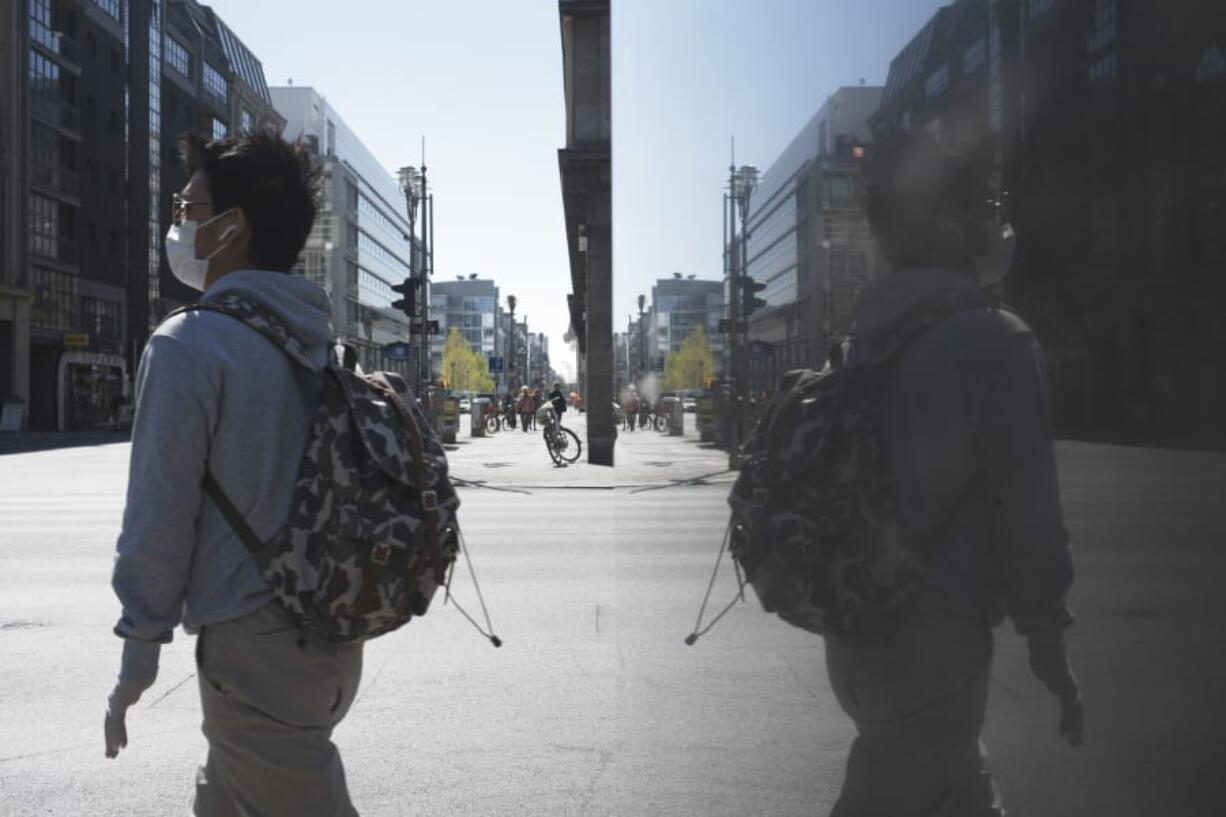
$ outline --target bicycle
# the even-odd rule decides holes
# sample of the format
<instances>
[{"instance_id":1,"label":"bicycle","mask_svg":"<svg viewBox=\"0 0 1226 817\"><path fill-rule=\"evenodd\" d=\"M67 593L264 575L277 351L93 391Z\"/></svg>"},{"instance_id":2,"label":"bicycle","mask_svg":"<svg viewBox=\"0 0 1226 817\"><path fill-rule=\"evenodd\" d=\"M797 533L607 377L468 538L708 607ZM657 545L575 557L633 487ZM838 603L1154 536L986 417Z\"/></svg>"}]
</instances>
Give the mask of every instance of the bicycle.
<instances>
[{"instance_id":1,"label":"bicycle","mask_svg":"<svg viewBox=\"0 0 1226 817\"><path fill-rule=\"evenodd\" d=\"M582 445L577 435L571 430L562 426L552 406L546 406L543 433L547 449L551 457L558 466L563 466L575 462L581 454Z\"/></svg>"}]
</instances>

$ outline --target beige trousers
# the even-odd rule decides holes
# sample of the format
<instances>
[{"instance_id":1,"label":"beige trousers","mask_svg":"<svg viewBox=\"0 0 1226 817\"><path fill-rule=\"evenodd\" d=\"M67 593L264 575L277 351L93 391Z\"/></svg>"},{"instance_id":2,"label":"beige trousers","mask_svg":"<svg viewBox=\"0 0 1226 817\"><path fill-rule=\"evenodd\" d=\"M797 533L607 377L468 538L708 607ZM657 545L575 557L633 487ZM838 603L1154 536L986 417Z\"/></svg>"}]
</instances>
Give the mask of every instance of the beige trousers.
<instances>
[{"instance_id":1,"label":"beige trousers","mask_svg":"<svg viewBox=\"0 0 1226 817\"><path fill-rule=\"evenodd\" d=\"M1003 813L979 735L984 722L992 651L992 634L986 622L922 606L906 619L892 639L867 641L826 638L826 660L832 687L842 707L856 724L857 733L848 759L843 788L830 817L1002 817Z\"/></svg>"},{"instance_id":2,"label":"beige trousers","mask_svg":"<svg viewBox=\"0 0 1226 817\"><path fill-rule=\"evenodd\" d=\"M358 817L349 799L342 762L330 735L354 701L362 673L362 644L329 644L297 628L276 604L235 620L202 628L197 640L197 671L203 706L203 731L208 742L207 761L198 771L192 814L200 817Z\"/></svg>"}]
</instances>

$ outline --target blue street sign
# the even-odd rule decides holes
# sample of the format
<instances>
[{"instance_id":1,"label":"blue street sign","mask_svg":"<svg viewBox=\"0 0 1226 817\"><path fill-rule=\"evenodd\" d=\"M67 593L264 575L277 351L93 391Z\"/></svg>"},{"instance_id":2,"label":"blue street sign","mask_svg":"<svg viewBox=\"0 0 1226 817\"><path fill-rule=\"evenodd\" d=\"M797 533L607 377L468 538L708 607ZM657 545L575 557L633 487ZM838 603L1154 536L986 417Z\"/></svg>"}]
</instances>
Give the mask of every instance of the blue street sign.
<instances>
[{"instance_id":1,"label":"blue street sign","mask_svg":"<svg viewBox=\"0 0 1226 817\"><path fill-rule=\"evenodd\" d=\"M395 342L384 345L382 352L383 358L396 361L407 361L411 359L411 347L409 343L405 342Z\"/></svg>"},{"instance_id":2,"label":"blue street sign","mask_svg":"<svg viewBox=\"0 0 1226 817\"><path fill-rule=\"evenodd\" d=\"M503 372L504 368L504 361L502 357L498 356L491 356L488 358L489 372L494 374Z\"/></svg>"}]
</instances>

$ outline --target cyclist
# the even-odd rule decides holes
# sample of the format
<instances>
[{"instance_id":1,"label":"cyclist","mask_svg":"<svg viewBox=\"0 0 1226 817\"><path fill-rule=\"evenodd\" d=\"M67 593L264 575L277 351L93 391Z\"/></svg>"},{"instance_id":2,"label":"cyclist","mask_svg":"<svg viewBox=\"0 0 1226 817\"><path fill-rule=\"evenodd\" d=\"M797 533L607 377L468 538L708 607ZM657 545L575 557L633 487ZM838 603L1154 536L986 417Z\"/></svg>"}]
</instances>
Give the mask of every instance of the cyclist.
<instances>
[{"instance_id":1,"label":"cyclist","mask_svg":"<svg viewBox=\"0 0 1226 817\"><path fill-rule=\"evenodd\" d=\"M560 382L555 381L551 390L547 396L554 409L560 421L561 415L565 413L566 409L566 398L562 391Z\"/></svg>"}]
</instances>

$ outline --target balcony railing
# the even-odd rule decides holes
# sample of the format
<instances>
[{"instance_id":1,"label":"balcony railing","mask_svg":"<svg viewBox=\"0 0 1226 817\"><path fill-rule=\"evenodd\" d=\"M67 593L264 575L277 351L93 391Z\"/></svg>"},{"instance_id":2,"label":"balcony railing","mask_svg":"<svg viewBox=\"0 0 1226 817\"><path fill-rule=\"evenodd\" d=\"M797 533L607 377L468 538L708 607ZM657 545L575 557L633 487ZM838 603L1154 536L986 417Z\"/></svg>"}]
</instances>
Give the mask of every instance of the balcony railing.
<instances>
[{"instance_id":1,"label":"balcony railing","mask_svg":"<svg viewBox=\"0 0 1226 817\"><path fill-rule=\"evenodd\" d=\"M54 166L38 164L31 164L31 179L32 183L58 194L74 198L79 198L80 183L78 173L72 170Z\"/></svg>"},{"instance_id":2,"label":"balcony railing","mask_svg":"<svg viewBox=\"0 0 1226 817\"><path fill-rule=\"evenodd\" d=\"M55 126L78 132L80 127L80 115L75 106L57 97L43 94L34 94L30 97L32 114Z\"/></svg>"}]
</instances>

